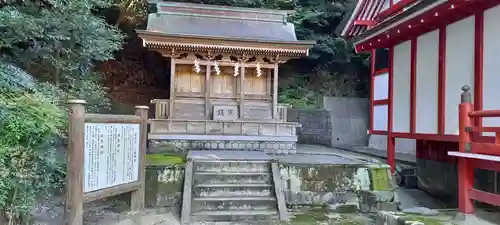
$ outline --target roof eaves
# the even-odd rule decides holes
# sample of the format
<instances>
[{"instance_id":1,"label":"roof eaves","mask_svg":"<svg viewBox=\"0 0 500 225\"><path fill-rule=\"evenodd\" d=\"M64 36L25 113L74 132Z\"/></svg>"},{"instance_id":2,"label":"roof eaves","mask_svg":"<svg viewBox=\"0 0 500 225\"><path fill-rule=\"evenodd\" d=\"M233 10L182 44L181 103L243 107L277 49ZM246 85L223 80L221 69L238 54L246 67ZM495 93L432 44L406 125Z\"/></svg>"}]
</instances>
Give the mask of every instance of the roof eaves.
<instances>
[{"instance_id":1,"label":"roof eaves","mask_svg":"<svg viewBox=\"0 0 500 225\"><path fill-rule=\"evenodd\" d=\"M273 44L285 44L300 45L304 45L306 46L311 45L311 47L316 44L316 41L310 40L287 41L273 40L261 40L255 39L235 38L223 37L203 35L195 35L197 36L186 34L168 34L160 32L151 31L143 30L135 30L138 34L149 35L153 35L167 37L172 37L195 38L199 38L215 40L226 41L231 41L250 42L254 43Z\"/></svg>"},{"instance_id":2,"label":"roof eaves","mask_svg":"<svg viewBox=\"0 0 500 225\"><path fill-rule=\"evenodd\" d=\"M389 18L368 30L356 37L351 41L356 45L363 41L386 31L386 30L396 26L404 22L405 22L405 18L412 16L417 16L421 13L423 13L437 6L446 2L446 0L422 0L417 3L411 6L402 12L394 16Z\"/></svg>"},{"instance_id":3,"label":"roof eaves","mask_svg":"<svg viewBox=\"0 0 500 225\"><path fill-rule=\"evenodd\" d=\"M352 26L355 20L355 18L357 18L360 12L363 8L362 5L363 5L365 1L370 1L368 0L358 0L358 1L355 8L354 9L349 19L341 33L341 36L345 37L347 34L347 33Z\"/></svg>"}]
</instances>

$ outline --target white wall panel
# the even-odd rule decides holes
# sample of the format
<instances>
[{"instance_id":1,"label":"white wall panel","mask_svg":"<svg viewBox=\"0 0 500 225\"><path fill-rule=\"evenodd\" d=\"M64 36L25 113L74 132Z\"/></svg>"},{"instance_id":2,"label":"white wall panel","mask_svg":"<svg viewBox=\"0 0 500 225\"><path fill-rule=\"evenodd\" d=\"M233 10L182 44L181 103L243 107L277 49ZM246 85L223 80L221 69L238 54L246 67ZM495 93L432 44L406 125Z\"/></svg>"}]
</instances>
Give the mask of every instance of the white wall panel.
<instances>
[{"instance_id":1,"label":"white wall panel","mask_svg":"<svg viewBox=\"0 0 500 225\"><path fill-rule=\"evenodd\" d=\"M390 8L390 1L392 0L384 0L384 2L382 6L381 11L385 10Z\"/></svg>"},{"instance_id":2,"label":"white wall panel","mask_svg":"<svg viewBox=\"0 0 500 225\"><path fill-rule=\"evenodd\" d=\"M393 132L402 132L406 133L410 132L410 76L411 54L411 41L407 41L394 47L393 62L394 63L393 68L393 111Z\"/></svg>"},{"instance_id":3,"label":"white wall panel","mask_svg":"<svg viewBox=\"0 0 500 225\"><path fill-rule=\"evenodd\" d=\"M437 134L438 128L438 84L439 79L438 75L439 61L439 29L420 36L417 40L416 65L416 126L415 128L417 133Z\"/></svg>"},{"instance_id":4,"label":"white wall panel","mask_svg":"<svg viewBox=\"0 0 500 225\"><path fill-rule=\"evenodd\" d=\"M484 11L484 29L483 52L483 110L500 110L500 26L498 25L500 21L500 5ZM482 120L484 126L500 126L500 118L486 118ZM492 133L484 133L484 135L495 135Z\"/></svg>"},{"instance_id":5,"label":"white wall panel","mask_svg":"<svg viewBox=\"0 0 500 225\"><path fill-rule=\"evenodd\" d=\"M388 99L388 86L389 82L388 77L388 73L383 73L385 74L381 74L374 76L374 100L381 100Z\"/></svg>"},{"instance_id":6,"label":"white wall panel","mask_svg":"<svg viewBox=\"0 0 500 225\"><path fill-rule=\"evenodd\" d=\"M474 84L474 16L472 16L456 22L447 26L446 30L446 49L445 68L446 72L445 85L445 134L458 134L458 106L460 102L461 87L466 84L471 87L471 91L473 94Z\"/></svg>"},{"instance_id":7,"label":"white wall panel","mask_svg":"<svg viewBox=\"0 0 500 225\"><path fill-rule=\"evenodd\" d=\"M388 105L375 105L373 108L373 120L374 118L373 125L373 130L380 131L387 131L388 125Z\"/></svg>"}]
</instances>

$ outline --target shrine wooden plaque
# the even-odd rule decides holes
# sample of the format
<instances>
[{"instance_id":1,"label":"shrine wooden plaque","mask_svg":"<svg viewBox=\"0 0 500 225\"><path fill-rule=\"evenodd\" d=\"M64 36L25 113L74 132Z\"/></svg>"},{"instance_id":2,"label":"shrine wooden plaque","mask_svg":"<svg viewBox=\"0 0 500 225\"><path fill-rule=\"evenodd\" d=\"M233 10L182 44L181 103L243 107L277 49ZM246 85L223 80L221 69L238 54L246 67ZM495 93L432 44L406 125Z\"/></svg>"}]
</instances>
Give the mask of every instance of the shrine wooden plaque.
<instances>
[{"instance_id":1,"label":"shrine wooden plaque","mask_svg":"<svg viewBox=\"0 0 500 225\"><path fill-rule=\"evenodd\" d=\"M68 153L65 208L65 225L83 225L83 204L92 201L129 192L131 192L131 211L141 211L144 207L145 177L145 163L144 159L146 152L148 106L136 106L136 111L134 115L90 114L85 113L85 100L72 100L68 102L70 106L68 125Z\"/></svg>"}]
</instances>

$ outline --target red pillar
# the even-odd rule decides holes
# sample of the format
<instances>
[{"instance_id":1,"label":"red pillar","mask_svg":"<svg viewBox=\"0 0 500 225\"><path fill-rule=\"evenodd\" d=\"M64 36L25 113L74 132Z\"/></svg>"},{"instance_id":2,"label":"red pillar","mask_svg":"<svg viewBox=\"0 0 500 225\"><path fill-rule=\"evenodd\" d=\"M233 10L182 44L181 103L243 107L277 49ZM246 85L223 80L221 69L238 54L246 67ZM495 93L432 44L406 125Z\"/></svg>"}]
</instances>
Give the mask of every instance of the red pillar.
<instances>
[{"instance_id":1,"label":"red pillar","mask_svg":"<svg viewBox=\"0 0 500 225\"><path fill-rule=\"evenodd\" d=\"M394 57L394 47L389 48L389 58L390 56L389 63L389 92L388 117L388 121L387 144L387 162L391 169L392 174L394 174L396 166L395 159L395 139L392 132L393 128L393 91L394 85L393 81Z\"/></svg>"},{"instance_id":2,"label":"red pillar","mask_svg":"<svg viewBox=\"0 0 500 225\"><path fill-rule=\"evenodd\" d=\"M389 133L387 136L387 162L388 164L391 168L391 173L394 174L395 170L396 163L395 160L395 138Z\"/></svg>"},{"instance_id":3,"label":"red pillar","mask_svg":"<svg viewBox=\"0 0 500 225\"><path fill-rule=\"evenodd\" d=\"M473 189L474 179L474 169L471 163L468 159L463 157L458 157L458 188L459 206L459 210L461 213L468 214L474 213L474 207L472 201L469 196L469 190ZM473 122L469 116L469 113L473 111L473 105L471 102L470 86L469 88L467 85L462 88L463 92L461 95L461 102L462 102L459 106L459 152L470 152L471 133L466 131L466 127L473 127Z\"/></svg>"}]
</instances>

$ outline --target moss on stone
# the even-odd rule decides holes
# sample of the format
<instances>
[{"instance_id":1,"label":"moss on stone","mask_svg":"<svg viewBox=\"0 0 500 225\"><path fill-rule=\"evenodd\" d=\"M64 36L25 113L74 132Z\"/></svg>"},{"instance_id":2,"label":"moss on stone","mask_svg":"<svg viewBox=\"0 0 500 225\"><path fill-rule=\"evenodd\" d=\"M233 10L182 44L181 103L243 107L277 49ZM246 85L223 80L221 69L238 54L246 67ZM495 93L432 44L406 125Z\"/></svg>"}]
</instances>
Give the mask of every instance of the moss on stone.
<instances>
[{"instance_id":1,"label":"moss on stone","mask_svg":"<svg viewBox=\"0 0 500 225\"><path fill-rule=\"evenodd\" d=\"M151 166L151 165L155 166L159 166L178 165L184 165L185 163L185 158L182 156L176 155L156 154L149 154L145 156L146 161L146 165Z\"/></svg>"},{"instance_id":2,"label":"moss on stone","mask_svg":"<svg viewBox=\"0 0 500 225\"><path fill-rule=\"evenodd\" d=\"M445 224L444 221L428 216L424 216L408 214L406 215L400 218L400 219L406 222L407 221L412 221L424 223L426 225L441 225Z\"/></svg>"},{"instance_id":3,"label":"moss on stone","mask_svg":"<svg viewBox=\"0 0 500 225\"><path fill-rule=\"evenodd\" d=\"M317 222L321 222L326 221L329 219L327 215L327 211L328 211L326 207L316 207L309 209L305 212L296 214L294 218L291 222L290 224L292 225L307 224L316 224Z\"/></svg>"},{"instance_id":4,"label":"moss on stone","mask_svg":"<svg viewBox=\"0 0 500 225\"><path fill-rule=\"evenodd\" d=\"M393 189L390 178L389 179L389 174L386 168L370 168L370 172L372 179L372 189L376 191L388 191Z\"/></svg>"}]
</instances>

